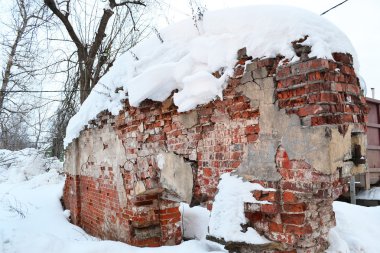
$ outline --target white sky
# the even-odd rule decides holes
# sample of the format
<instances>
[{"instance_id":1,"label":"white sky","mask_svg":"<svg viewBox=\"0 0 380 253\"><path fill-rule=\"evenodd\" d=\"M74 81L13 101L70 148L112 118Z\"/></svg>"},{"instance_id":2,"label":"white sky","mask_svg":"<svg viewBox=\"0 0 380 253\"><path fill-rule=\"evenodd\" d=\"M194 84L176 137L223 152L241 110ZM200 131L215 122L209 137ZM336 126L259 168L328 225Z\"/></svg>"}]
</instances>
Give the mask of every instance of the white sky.
<instances>
[{"instance_id":1,"label":"white sky","mask_svg":"<svg viewBox=\"0 0 380 253\"><path fill-rule=\"evenodd\" d=\"M360 64L360 74L365 80L367 87L367 96L371 97L371 88L375 88L376 93L375 98L380 99L380 75L378 73L380 66L380 0L349 0L349 1L324 15L324 17L328 19L341 29L349 37L357 52ZM261 4L272 4L291 5L307 9L319 14L326 10L343 1L343 0L247 0L204 0L208 10L213 10L238 6ZM188 0L169 0L165 1L171 6L168 16L168 20L180 20L186 18L191 17L191 11L189 7Z\"/></svg>"}]
</instances>

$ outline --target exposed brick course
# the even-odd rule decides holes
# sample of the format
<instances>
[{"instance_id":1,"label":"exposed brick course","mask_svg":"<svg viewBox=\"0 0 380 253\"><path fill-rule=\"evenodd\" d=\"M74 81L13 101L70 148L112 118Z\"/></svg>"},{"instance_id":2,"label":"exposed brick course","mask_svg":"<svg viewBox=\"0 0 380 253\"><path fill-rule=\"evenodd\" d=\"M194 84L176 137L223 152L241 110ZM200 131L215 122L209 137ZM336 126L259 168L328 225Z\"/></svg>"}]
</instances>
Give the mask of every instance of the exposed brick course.
<instances>
[{"instance_id":1,"label":"exposed brick course","mask_svg":"<svg viewBox=\"0 0 380 253\"><path fill-rule=\"evenodd\" d=\"M333 56L339 61L335 61L324 59L312 59L278 67L276 78L277 82L277 96L279 108L285 108L289 114L297 114L305 124L307 126L313 126L337 124L362 123L366 122L365 115L369 112L364 97L361 93L358 79L352 65L352 56L344 54L337 53ZM303 120L306 118L310 118L310 120Z\"/></svg>"}]
</instances>

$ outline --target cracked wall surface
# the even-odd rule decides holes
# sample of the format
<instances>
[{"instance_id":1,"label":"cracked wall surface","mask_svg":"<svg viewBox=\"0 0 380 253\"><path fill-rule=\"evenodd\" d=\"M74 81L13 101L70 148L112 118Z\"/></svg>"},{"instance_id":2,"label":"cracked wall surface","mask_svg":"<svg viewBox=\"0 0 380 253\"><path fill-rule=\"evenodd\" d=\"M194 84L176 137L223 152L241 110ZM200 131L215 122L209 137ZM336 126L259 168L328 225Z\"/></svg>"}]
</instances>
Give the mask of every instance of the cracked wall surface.
<instances>
[{"instance_id":1,"label":"cracked wall surface","mask_svg":"<svg viewBox=\"0 0 380 253\"><path fill-rule=\"evenodd\" d=\"M257 199L268 200L270 204L257 207L246 206L246 215L250 226L272 240L280 243L282 250L308 250L325 248L327 231L336 223L331 202L343 192L347 176L363 171L364 165L358 154L365 158L366 109L349 56L338 54L335 60L310 59L305 56L300 62L288 64L281 58L253 59L243 53L237 61L234 74L223 93L223 100L217 99L186 113L178 113L170 97L162 103L145 100L138 108L130 107L126 100L124 108L116 117L104 111L82 131L79 138L73 141L67 148L65 166L67 177L64 193L64 203L72 212L72 221L98 237L120 240L138 246L153 246L178 244L181 240L181 215L178 209L180 201L196 205L203 205L211 210L220 175L227 172L233 172L252 182L276 189L273 194L253 193ZM315 220L324 225L316 225Z\"/></svg>"}]
</instances>

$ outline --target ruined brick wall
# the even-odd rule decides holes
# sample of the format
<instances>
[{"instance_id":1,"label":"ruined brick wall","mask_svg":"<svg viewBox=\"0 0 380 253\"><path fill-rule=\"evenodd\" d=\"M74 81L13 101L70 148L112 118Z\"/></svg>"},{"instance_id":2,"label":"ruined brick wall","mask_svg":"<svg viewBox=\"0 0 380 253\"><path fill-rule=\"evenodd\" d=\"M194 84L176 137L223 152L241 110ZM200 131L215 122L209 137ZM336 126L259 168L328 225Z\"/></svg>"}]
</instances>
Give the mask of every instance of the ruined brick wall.
<instances>
[{"instance_id":1,"label":"ruined brick wall","mask_svg":"<svg viewBox=\"0 0 380 253\"><path fill-rule=\"evenodd\" d=\"M65 169L68 173L64 194L64 202L72 212L72 220L90 233L100 237L121 240L137 246L152 246L178 244L181 239L181 227L178 201L183 200L173 192L163 190L160 178L161 171L158 167L157 154L168 153L178 155L183 162L189 165L191 172L190 181L193 186L190 190L191 197L189 202L196 204L203 204L211 208L212 200L216 192L219 176L223 173L232 171L239 166L242 160L244 144L256 142L259 130L258 123L259 112L257 108L250 105L249 99L235 90L239 83L239 79L232 79L229 86L225 89L223 101L217 100L192 112L179 114L169 99L164 104L151 101L144 101L139 108L131 108L126 100L126 109L115 118L106 113L102 113L99 118L91 123L78 139L71 143L66 154ZM120 174L123 180L114 180L114 172ZM147 230L141 238L139 230ZM123 206L120 202L127 202Z\"/></svg>"},{"instance_id":2,"label":"ruined brick wall","mask_svg":"<svg viewBox=\"0 0 380 253\"><path fill-rule=\"evenodd\" d=\"M365 97L361 94L359 82L352 65L353 61L352 56L340 53L335 53L334 56L335 61L324 59L318 59L295 63L280 67L276 75L277 85L277 94L278 104L280 108L285 108L287 113L292 113L296 114L301 118L302 126L313 126L335 124L340 126L340 130L343 134L348 123L363 123L367 122L367 109L364 105L366 104Z\"/></svg>"},{"instance_id":3,"label":"ruined brick wall","mask_svg":"<svg viewBox=\"0 0 380 253\"><path fill-rule=\"evenodd\" d=\"M355 158L351 148L358 144L361 154L365 156L365 123L366 107L352 65L352 59L346 54L335 54L335 60L307 59L291 64L285 63L279 64L282 58L255 60L241 52L234 73L223 93L223 100L218 99L189 112L178 113L170 98L162 103L145 100L138 108L130 107L127 100L123 111L115 117L103 112L82 132L79 138L69 145L66 154L65 168L67 175L64 193L64 203L71 211L72 221L98 237L120 240L138 246L153 246L178 244L181 240L181 229L179 201L202 205L212 209L212 202L217 190L219 176L226 172L233 172L252 182L260 183L264 186L274 188L276 192L253 192L258 200L268 200L272 204L260 205L246 204L246 216L250 225L270 239L279 243L277 251L302 250L306 252L316 252L327 247L327 232L336 223L331 202L340 195L345 185L345 178L362 170L363 166Z\"/></svg>"},{"instance_id":4,"label":"ruined brick wall","mask_svg":"<svg viewBox=\"0 0 380 253\"><path fill-rule=\"evenodd\" d=\"M302 61L277 67L275 78L277 84L275 94L278 106L289 115L297 115L300 128L326 131L320 134L320 138L326 138L331 141L329 146L319 145L313 140L308 153L313 153L319 159L331 159L342 160L336 164L333 160L325 166L327 170L313 168L321 164L315 161L311 161L307 154L302 154L303 159L289 157L288 152L294 153L297 142L285 149L281 142L277 148L275 157L276 169L280 175L279 180L249 180L252 182L259 183L266 187L274 188L277 192L270 192L254 191L253 196L259 200L266 200L271 203L263 205L246 203L245 210L250 225L273 241L280 242L280 246L274 246L278 251L295 252L323 252L329 246L327 241L329 229L335 226L335 216L331 203L340 196L343 191L347 191L347 179L349 175L364 171L364 164L356 159L364 154L366 145L365 136L368 110L352 65L352 59L350 55L342 54L334 54L334 61L322 59L306 59ZM359 154L355 154L355 145L360 145ZM340 136L340 140L333 140L336 136ZM323 146L330 151L324 153ZM317 148L313 149L313 144L317 144ZM345 147L351 148L351 154ZM337 145L339 142L348 144ZM323 157L317 154L323 152Z\"/></svg>"},{"instance_id":5,"label":"ruined brick wall","mask_svg":"<svg viewBox=\"0 0 380 253\"><path fill-rule=\"evenodd\" d=\"M125 171L128 163L123 146L112 126L113 120L103 121L99 121L100 125L83 132L81 137L72 144L70 148L71 153L66 157L65 168L67 175L64 191L64 202L67 208L71 210L71 221L80 226L89 233L100 238L124 241L132 245L141 246L149 246L172 245L180 243L182 239L180 221L179 203L160 198L161 189L156 188L151 191L140 194L136 177L141 175Z\"/></svg>"}]
</instances>

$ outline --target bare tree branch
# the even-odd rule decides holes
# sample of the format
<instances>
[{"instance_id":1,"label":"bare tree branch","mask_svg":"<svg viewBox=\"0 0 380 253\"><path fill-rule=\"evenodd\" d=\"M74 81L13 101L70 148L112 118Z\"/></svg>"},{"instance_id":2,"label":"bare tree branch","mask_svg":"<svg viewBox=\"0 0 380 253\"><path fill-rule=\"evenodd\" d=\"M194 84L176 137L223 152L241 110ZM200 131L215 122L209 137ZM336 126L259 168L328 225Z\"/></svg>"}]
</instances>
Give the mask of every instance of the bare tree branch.
<instances>
[{"instance_id":1,"label":"bare tree branch","mask_svg":"<svg viewBox=\"0 0 380 253\"><path fill-rule=\"evenodd\" d=\"M320 14L320 16L321 16L334 9L348 1L349 0L346 0L340 3L325 11Z\"/></svg>"}]
</instances>

